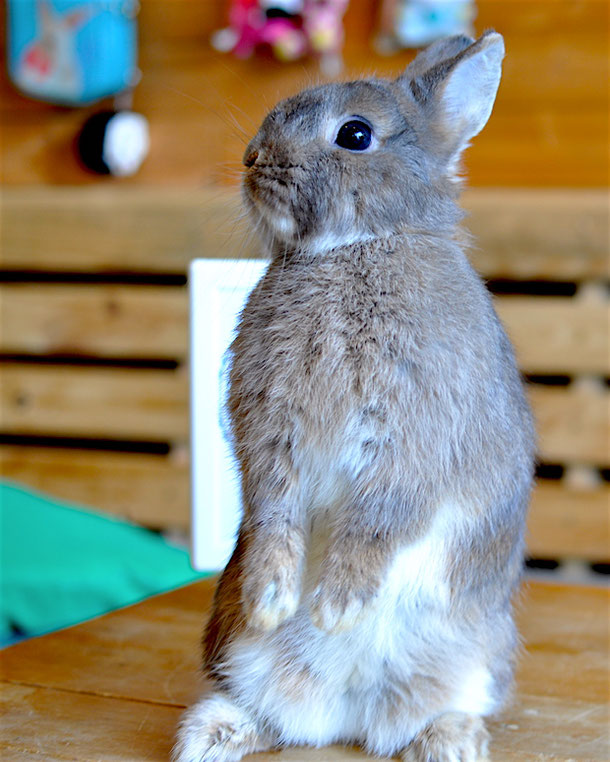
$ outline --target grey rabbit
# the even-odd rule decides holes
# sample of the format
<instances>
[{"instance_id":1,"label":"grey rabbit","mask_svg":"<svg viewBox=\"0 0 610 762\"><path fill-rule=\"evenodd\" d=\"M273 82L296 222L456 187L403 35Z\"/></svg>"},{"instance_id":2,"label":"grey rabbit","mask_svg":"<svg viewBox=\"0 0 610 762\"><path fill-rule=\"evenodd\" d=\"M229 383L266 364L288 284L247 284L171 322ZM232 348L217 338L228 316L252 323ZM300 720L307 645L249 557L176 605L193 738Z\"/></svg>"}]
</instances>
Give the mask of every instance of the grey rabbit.
<instances>
[{"instance_id":1,"label":"grey rabbit","mask_svg":"<svg viewBox=\"0 0 610 762\"><path fill-rule=\"evenodd\" d=\"M488 121L499 84L504 47L502 36L490 30L475 41L461 35L441 40L420 53L397 79L371 79L313 87L277 104L245 151L243 197L272 261L247 301L232 348L228 406L242 486L243 516L234 553L220 579L204 640L204 670L210 688L183 716L173 757L180 762L228 762L254 751L294 745L360 744L369 754L400 757L405 762L473 762L487 758L488 735L483 718L500 710L510 691L518 639L510 605L523 568L525 516L533 477L535 442L532 419L510 344L496 315L489 293L467 260L458 199L460 153Z\"/></svg>"}]
</instances>

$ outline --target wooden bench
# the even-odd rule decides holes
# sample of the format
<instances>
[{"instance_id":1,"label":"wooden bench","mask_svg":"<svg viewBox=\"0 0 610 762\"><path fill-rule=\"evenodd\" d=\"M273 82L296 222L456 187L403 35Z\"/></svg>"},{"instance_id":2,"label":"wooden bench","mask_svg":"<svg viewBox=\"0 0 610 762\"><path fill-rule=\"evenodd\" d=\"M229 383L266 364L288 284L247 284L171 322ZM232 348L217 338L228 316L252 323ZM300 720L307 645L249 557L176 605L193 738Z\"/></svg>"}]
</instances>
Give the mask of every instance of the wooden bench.
<instances>
[{"instance_id":1,"label":"wooden bench","mask_svg":"<svg viewBox=\"0 0 610 762\"><path fill-rule=\"evenodd\" d=\"M2 368L0 439L0 467L4 476L59 497L125 516L152 528L189 530L186 267L195 256L223 257L258 256L256 245L237 221L239 205L236 192L214 190L197 192L93 187L73 188L6 189L3 200L0 306L3 327L0 336ZM497 294L497 307L516 346L521 366L531 381L530 392L540 432L540 477L530 513L530 555L544 559L579 559L597 563L610 561L608 526L609 479L608 416L610 361L608 322L607 195L602 191L475 190L465 193L464 204L472 212L468 224L476 238L472 260Z\"/></svg>"}]
</instances>

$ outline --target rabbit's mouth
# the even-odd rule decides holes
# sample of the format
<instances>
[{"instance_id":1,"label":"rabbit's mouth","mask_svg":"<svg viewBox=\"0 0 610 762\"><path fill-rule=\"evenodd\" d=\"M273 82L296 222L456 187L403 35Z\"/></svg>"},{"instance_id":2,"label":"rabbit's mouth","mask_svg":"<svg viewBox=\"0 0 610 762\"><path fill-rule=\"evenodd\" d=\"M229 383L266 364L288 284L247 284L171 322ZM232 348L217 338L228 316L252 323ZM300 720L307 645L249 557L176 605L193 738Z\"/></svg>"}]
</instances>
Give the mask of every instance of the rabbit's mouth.
<instances>
[{"instance_id":1,"label":"rabbit's mouth","mask_svg":"<svg viewBox=\"0 0 610 762\"><path fill-rule=\"evenodd\" d=\"M250 171L245 174L243 184L244 196L252 213L257 217L257 221L264 223L270 230L274 237L285 240L290 240L296 231L296 222L292 213L290 186L289 182L255 171Z\"/></svg>"}]
</instances>

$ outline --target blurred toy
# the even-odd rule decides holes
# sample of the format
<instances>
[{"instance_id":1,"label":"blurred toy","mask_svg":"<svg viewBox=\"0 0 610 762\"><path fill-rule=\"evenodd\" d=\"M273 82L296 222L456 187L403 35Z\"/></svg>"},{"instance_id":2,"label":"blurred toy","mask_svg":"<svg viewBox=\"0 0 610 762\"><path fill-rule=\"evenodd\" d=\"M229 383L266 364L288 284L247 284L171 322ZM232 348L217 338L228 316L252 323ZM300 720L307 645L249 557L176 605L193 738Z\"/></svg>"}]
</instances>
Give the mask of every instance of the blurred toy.
<instances>
[{"instance_id":1,"label":"blurred toy","mask_svg":"<svg viewBox=\"0 0 610 762\"><path fill-rule=\"evenodd\" d=\"M229 27L216 32L211 39L213 47L222 52L232 52L240 58L248 58L258 49L268 49L278 59L284 61L294 61L311 54L319 56L323 71L329 74L337 74L341 67L341 50L343 42L342 18L349 0L231 0L229 12Z\"/></svg>"},{"instance_id":2,"label":"blurred toy","mask_svg":"<svg viewBox=\"0 0 610 762\"><path fill-rule=\"evenodd\" d=\"M474 35L472 23L476 15L474 0L383 0L381 15L380 32L375 44L380 52L390 53L401 47L420 47L442 37L459 34Z\"/></svg>"},{"instance_id":3,"label":"blurred toy","mask_svg":"<svg viewBox=\"0 0 610 762\"><path fill-rule=\"evenodd\" d=\"M85 122L77 138L78 154L83 164L89 169L99 174L110 174L116 176L130 176L138 170L149 150L149 133L147 121L141 114L126 110L119 111L109 110L95 113Z\"/></svg>"},{"instance_id":4,"label":"blurred toy","mask_svg":"<svg viewBox=\"0 0 610 762\"><path fill-rule=\"evenodd\" d=\"M81 162L92 171L125 175L137 171L148 149L148 126L144 117L131 112L132 93L140 77L137 61L137 30L136 19L139 8L138 0L8 0L8 73L16 87L29 97L60 105L79 107L112 96L121 96L121 108L116 111L105 111L90 118L97 127L92 131L87 122L77 141ZM111 140L88 142L94 134L99 137L101 124L105 120L106 124L101 137L115 135ZM110 131L111 116L122 116ZM104 155L113 157L108 163L103 160ZM115 147L110 152L109 143Z\"/></svg>"}]
</instances>

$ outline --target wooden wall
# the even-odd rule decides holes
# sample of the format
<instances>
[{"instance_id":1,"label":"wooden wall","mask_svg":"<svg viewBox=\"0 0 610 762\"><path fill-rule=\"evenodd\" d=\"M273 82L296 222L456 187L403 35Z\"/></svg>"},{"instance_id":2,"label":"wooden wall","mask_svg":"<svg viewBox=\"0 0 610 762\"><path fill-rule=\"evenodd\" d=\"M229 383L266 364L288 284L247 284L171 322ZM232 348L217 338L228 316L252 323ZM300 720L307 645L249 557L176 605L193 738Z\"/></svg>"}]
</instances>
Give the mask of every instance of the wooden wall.
<instances>
[{"instance_id":1,"label":"wooden wall","mask_svg":"<svg viewBox=\"0 0 610 762\"><path fill-rule=\"evenodd\" d=\"M493 117L468 153L467 166L472 186L544 186L597 187L607 185L608 87L608 0L478 0L477 31L493 26L505 36L507 51L503 78ZM236 183L245 135L251 135L270 105L320 76L315 62L287 65L265 60L240 61L209 49L209 33L223 24L225 3L220 0L143 0L140 21L142 81L136 92L135 107L151 119L152 152L138 176L119 183L189 186ZM83 111L49 107L22 98L9 87L4 71L0 84L4 182L8 184L81 184L99 182L79 169L70 150L73 137L83 119ZM375 54L370 46L378 4L370 0L352 0L346 18L346 78L370 71L389 76L398 73L413 55L409 52L387 58Z\"/></svg>"}]
</instances>

